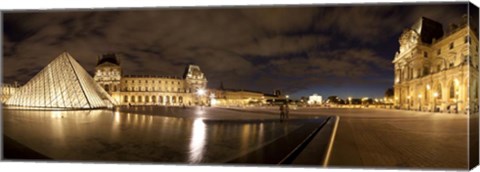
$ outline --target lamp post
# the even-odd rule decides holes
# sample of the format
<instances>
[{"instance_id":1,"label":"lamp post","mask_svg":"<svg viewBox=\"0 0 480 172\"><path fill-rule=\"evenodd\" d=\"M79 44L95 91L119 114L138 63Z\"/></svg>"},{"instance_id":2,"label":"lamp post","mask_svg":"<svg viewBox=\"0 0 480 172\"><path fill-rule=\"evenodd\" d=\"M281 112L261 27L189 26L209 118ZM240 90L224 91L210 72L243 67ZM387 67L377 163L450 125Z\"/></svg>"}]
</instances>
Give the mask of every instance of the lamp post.
<instances>
[{"instance_id":1,"label":"lamp post","mask_svg":"<svg viewBox=\"0 0 480 172\"><path fill-rule=\"evenodd\" d=\"M410 96L407 96L407 110L410 110Z\"/></svg>"},{"instance_id":2,"label":"lamp post","mask_svg":"<svg viewBox=\"0 0 480 172\"><path fill-rule=\"evenodd\" d=\"M459 99L458 101L459 97L459 89L458 91L459 85L459 80L455 78L454 82L455 86L455 113L458 113L458 108L459 110L458 106L459 102L458 104Z\"/></svg>"},{"instance_id":3,"label":"lamp post","mask_svg":"<svg viewBox=\"0 0 480 172\"><path fill-rule=\"evenodd\" d=\"M436 103L438 95L438 94L436 91L433 95L434 97L434 101L433 112L436 112L437 107L436 109Z\"/></svg>"},{"instance_id":4,"label":"lamp post","mask_svg":"<svg viewBox=\"0 0 480 172\"><path fill-rule=\"evenodd\" d=\"M352 97L348 97L349 105L350 103L350 109L352 106L352 101L351 103Z\"/></svg>"},{"instance_id":5,"label":"lamp post","mask_svg":"<svg viewBox=\"0 0 480 172\"><path fill-rule=\"evenodd\" d=\"M200 100L200 104L202 104L203 106L202 96L204 96L206 92L206 90L202 88L199 88L196 93L198 97Z\"/></svg>"},{"instance_id":6,"label":"lamp post","mask_svg":"<svg viewBox=\"0 0 480 172\"><path fill-rule=\"evenodd\" d=\"M420 94L418 95L419 101L418 100L419 104L419 111L421 111L421 101L422 95Z\"/></svg>"}]
</instances>

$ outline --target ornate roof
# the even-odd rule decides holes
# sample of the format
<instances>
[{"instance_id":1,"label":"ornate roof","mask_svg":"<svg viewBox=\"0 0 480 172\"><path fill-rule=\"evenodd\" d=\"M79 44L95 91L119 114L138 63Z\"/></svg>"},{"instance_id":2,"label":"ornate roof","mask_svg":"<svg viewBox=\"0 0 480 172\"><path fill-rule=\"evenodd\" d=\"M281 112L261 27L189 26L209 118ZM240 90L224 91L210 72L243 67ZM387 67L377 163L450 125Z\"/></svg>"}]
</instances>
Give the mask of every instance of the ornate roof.
<instances>
[{"instance_id":1,"label":"ornate roof","mask_svg":"<svg viewBox=\"0 0 480 172\"><path fill-rule=\"evenodd\" d=\"M97 64L97 66L108 62L113 64L120 65L120 63L115 54L113 53L106 53L108 54L104 54L98 59Z\"/></svg>"}]
</instances>

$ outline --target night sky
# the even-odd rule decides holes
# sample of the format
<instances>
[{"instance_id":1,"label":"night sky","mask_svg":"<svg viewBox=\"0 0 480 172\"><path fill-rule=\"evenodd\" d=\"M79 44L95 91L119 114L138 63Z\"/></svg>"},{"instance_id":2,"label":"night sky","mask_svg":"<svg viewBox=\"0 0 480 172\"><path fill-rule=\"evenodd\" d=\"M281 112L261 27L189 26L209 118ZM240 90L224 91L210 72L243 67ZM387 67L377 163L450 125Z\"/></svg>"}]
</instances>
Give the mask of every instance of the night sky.
<instances>
[{"instance_id":1,"label":"night sky","mask_svg":"<svg viewBox=\"0 0 480 172\"><path fill-rule=\"evenodd\" d=\"M270 93L275 89L279 89L293 97L305 96L317 93L325 97L329 95L363 97L383 97L385 90L393 85L393 57L399 47L398 38L404 29L411 26L419 17L424 16L443 23L445 31L450 23L459 23L463 14L467 12L467 4L442 4L433 5L386 5L342 6L285 6L197 8L117 9L104 10L7 12L3 14L3 83L17 82L24 84L52 60L64 51L69 52L87 70L93 75L97 57L104 53L112 52L117 53L121 60L124 74L147 74L181 76L186 65L191 63L198 64L207 76L209 88L218 88L222 80L226 88L254 90Z\"/></svg>"}]
</instances>

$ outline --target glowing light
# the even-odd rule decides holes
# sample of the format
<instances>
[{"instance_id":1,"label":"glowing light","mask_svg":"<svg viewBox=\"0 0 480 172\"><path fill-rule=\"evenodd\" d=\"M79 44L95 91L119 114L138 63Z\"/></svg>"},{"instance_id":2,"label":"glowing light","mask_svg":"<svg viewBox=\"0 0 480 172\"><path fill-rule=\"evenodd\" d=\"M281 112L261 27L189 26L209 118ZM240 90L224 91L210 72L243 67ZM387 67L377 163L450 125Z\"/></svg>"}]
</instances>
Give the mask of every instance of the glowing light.
<instances>
[{"instance_id":1,"label":"glowing light","mask_svg":"<svg viewBox=\"0 0 480 172\"><path fill-rule=\"evenodd\" d=\"M205 143L206 139L206 126L202 118L198 118L194 120L192 128L192 134L190 143L189 158L189 163L196 163L201 162L203 156Z\"/></svg>"},{"instance_id":2,"label":"glowing light","mask_svg":"<svg viewBox=\"0 0 480 172\"><path fill-rule=\"evenodd\" d=\"M457 87L459 84L459 80L458 79L454 79L454 82Z\"/></svg>"},{"instance_id":3,"label":"glowing light","mask_svg":"<svg viewBox=\"0 0 480 172\"><path fill-rule=\"evenodd\" d=\"M420 94L419 93L418 98L421 98L423 96Z\"/></svg>"},{"instance_id":4,"label":"glowing light","mask_svg":"<svg viewBox=\"0 0 480 172\"><path fill-rule=\"evenodd\" d=\"M407 99L410 99L411 97L412 96L407 96Z\"/></svg>"},{"instance_id":5,"label":"glowing light","mask_svg":"<svg viewBox=\"0 0 480 172\"><path fill-rule=\"evenodd\" d=\"M206 90L201 88L197 90L197 95L202 96L206 94Z\"/></svg>"},{"instance_id":6,"label":"glowing light","mask_svg":"<svg viewBox=\"0 0 480 172\"><path fill-rule=\"evenodd\" d=\"M426 85L427 90L431 90L429 89L431 88L429 84Z\"/></svg>"},{"instance_id":7,"label":"glowing light","mask_svg":"<svg viewBox=\"0 0 480 172\"><path fill-rule=\"evenodd\" d=\"M438 93L436 91L433 95L435 98L438 97Z\"/></svg>"}]
</instances>

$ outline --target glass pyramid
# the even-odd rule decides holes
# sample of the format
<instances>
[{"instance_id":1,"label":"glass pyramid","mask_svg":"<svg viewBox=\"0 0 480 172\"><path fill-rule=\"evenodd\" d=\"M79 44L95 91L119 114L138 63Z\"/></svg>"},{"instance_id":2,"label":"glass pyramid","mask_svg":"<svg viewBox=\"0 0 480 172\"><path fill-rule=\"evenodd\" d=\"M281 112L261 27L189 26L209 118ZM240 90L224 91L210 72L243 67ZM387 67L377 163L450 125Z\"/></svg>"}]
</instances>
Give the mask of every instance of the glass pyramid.
<instances>
[{"instance_id":1,"label":"glass pyramid","mask_svg":"<svg viewBox=\"0 0 480 172\"><path fill-rule=\"evenodd\" d=\"M88 109L113 107L115 102L93 79L81 65L69 54L65 52L56 58L16 92L12 97L7 100L6 105L18 108L33 109Z\"/></svg>"}]
</instances>

